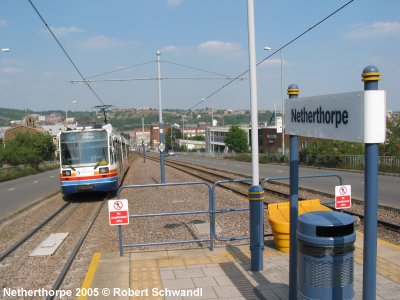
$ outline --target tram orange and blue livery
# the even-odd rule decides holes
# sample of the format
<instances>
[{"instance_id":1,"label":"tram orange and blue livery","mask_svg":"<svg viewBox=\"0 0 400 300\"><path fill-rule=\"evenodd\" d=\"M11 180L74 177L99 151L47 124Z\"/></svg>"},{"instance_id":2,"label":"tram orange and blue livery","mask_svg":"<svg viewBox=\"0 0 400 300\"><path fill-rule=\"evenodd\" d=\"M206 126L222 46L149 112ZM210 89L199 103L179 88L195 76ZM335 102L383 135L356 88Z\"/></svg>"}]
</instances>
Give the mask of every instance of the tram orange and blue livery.
<instances>
[{"instance_id":1,"label":"tram orange and blue livery","mask_svg":"<svg viewBox=\"0 0 400 300\"><path fill-rule=\"evenodd\" d=\"M60 181L62 193L69 195L82 192L89 192L93 191L106 192L116 190L119 186L128 167L129 150L129 146L126 139L113 130L112 125L109 124L101 126L95 126L95 128L80 128L60 132L59 137L60 163Z\"/></svg>"}]
</instances>

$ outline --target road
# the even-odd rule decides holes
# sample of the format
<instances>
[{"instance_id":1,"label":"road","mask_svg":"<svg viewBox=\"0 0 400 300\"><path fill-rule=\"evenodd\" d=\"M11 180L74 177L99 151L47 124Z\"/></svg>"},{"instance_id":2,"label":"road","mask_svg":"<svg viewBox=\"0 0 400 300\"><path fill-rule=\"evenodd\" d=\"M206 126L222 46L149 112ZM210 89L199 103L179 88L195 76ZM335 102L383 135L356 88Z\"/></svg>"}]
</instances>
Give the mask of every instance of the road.
<instances>
[{"instance_id":1,"label":"road","mask_svg":"<svg viewBox=\"0 0 400 300\"><path fill-rule=\"evenodd\" d=\"M12 180L3 182L0 183L0 219L14 211L39 199L44 198L60 190L59 185L59 169L49 171Z\"/></svg>"},{"instance_id":2,"label":"road","mask_svg":"<svg viewBox=\"0 0 400 300\"><path fill-rule=\"evenodd\" d=\"M252 166L250 162L244 162L222 159L214 159L202 157L195 157L182 155L172 157L168 157L167 160L173 160L173 159L190 162L197 164L242 174L251 178L252 172ZM299 167L299 175L318 174L339 174L343 179L343 184L351 185L352 193L352 198L363 201L364 197L364 173L360 172L329 170L304 167ZM399 194L400 180L400 176L393 176L379 175L379 187L378 192L379 200L379 204L400 209L400 198ZM335 177L329 178L300 179L299 185L303 187L331 194L335 193L334 187L339 184L339 180ZM280 176L289 176L289 168L287 165L275 164L260 164L260 177L265 178ZM168 174L166 174L166 180L168 181Z\"/></svg>"}]
</instances>

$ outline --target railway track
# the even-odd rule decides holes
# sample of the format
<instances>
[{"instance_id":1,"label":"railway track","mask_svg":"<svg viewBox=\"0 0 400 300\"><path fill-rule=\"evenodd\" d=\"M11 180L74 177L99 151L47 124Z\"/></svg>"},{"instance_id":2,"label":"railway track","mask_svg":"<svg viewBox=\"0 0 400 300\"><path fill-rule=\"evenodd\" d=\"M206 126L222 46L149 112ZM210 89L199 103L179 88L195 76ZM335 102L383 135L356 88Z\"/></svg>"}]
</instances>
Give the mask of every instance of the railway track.
<instances>
[{"instance_id":1,"label":"railway track","mask_svg":"<svg viewBox=\"0 0 400 300\"><path fill-rule=\"evenodd\" d=\"M81 247L85 242L104 205L115 193L106 194L84 194L71 197L66 200L60 192L56 194L17 212L11 217L0 222L0 241L2 245L0 249L0 261L1 287L6 287L14 290L22 286L26 290L43 290L47 294L39 296L49 300L57 297L56 291L60 291L68 272L74 273L81 268L80 263L74 264L81 252ZM54 233L65 234L66 238L54 253L49 255L38 254L34 253L39 243Z\"/></svg>"},{"instance_id":2,"label":"railway track","mask_svg":"<svg viewBox=\"0 0 400 300\"><path fill-rule=\"evenodd\" d=\"M245 177L241 174L237 174L191 164L184 163L174 160L173 162L166 160L164 165L174 168L191 175L195 176L211 183L221 180L229 180L243 178ZM289 197L289 187L287 184L279 183L268 183L264 189L266 195L274 195L273 200L268 200L264 202L267 204L288 201ZM378 225L381 227L396 233L400 233L400 225L397 223L388 221L382 218L389 213L390 214L398 214L398 212L390 210L386 208L380 208L380 216L378 216ZM329 202L333 203L334 195L330 195L316 191L311 191L308 189L299 188L299 200L303 200L310 199L310 193L313 194L312 198L326 199L332 199ZM225 184L221 186L242 195L247 198L248 194L247 190L250 184L246 183L236 183L234 184L229 184L229 186ZM343 212L350 214L359 218L363 222L364 217L362 204L354 204L355 209L347 210ZM156 158L150 156L146 158L156 161L160 160ZM334 204L325 204L330 207L334 209ZM240 185L240 188L234 187Z\"/></svg>"},{"instance_id":3,"label":"railway track","mask_svg":"<svg viewBox=\"0 0 400 300\"><path fill-rule=\"evenodd\" d=\"M0 255L0 263L2 262L27 241L34 236L37 232L43 228L52 220L63 211L67 208L70 203L64 203L64 204L51 214L50 214L48 218L47 218L24 236L16 242L2 253Z\"/></svg>"},{"instance_id":4,"label":"railway track","mask_svg":"<svg viewBox=\"0 0 400 300\"><path fill-rule=\"evenodd\" d=\"M92 216L84 230L81 236L71 252L69 257L63 267L60 273L54 282L51 289L54 290L59 290L61 286L75 259L90 230L95 222L104 205L108 199L109 195L107 195L101 202L95 212ZM54 296L46 297L46 300L54 299Z\"/></svg>"},{"instance_id":5,"label":"railway track","mask_svg":"<svg viewBox=\"0 0 400 300\"><path fill-rule=\"evenodd\" d=\"M38 224L30 231L4 251L1 255L0 273L2 273L2 285L12 288L22 286L26 289L32 290L43 289L47 291L58 291L65 277L70 270L75 259L92 226L109 196L108 195L99 200L99 196L91 201L87 202L66 202L55 210L50 213L46 219ZM50 256L31 256L32 250L36 248L38 241L42 241L51 233L57 232L69 232L68 236L54 254ZM49 293L43 297L49 300L55 298L55 294ZM57 198L62 198L60 194ZM13 226L13 224L7 226Z\"/></svg>"}]
</instances>

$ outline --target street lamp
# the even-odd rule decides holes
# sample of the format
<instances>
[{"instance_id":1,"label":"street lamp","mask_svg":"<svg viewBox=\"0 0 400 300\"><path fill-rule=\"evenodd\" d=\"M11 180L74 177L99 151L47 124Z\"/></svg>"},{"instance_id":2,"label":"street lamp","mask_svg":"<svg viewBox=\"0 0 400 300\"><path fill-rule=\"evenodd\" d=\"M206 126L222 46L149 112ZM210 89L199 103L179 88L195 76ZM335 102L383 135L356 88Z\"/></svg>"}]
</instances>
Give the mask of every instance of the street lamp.
<instances>
[{"instance_id":1,"label":"street lamp","mask_svg":"<svg viewBox=\"0 0 400 300\"><path fill-rule=\"evenodd\" d=\"M182 140L183 144L185 143L185 139L184 132L185 131L184 128L184 120L186 117L186 115L182 114ZM187 148L187 143L186 146Z\"/></svg>"},{"instance_id":2,"label":"street lamp","mask_svg":"<svg viewBox=\"0 0 400 300\"><path fill-rule=\"evenodd\" d=\"M67 126L68 122L68 104L65 104L65 127ZM72 103L77 103L77 101L75 100L73 100Z\"/></svg>"},{"instance_id":3,"label":"street lamp","mask_svg":"<svg viewBox=\"0 0 400 300\"><path fill-rule=\"evenodd\" d=\"M285 144L284 139L285 141L284 132L284 108L283 89L283 66L282 53L282 49L279 49L280 57L280 66L281 70L280 75L280 79L281 87L280 87L282 106L282 154L285 155ZM265 49L263 50L277 50L267 46L263 48Z\"/></svg>"},{"instance_id":4,"label":"street lamp","mask_svg":"<svg viewBox=\"0 0 400 300\"><path fill-rule=\"evenodd\" d=\"M160 57L161 53L159 50L156 52L157 58L157 73L158 89L158 93L159 115L159 145L160 157L161 179L161 183L165 183L165 170L164 153L165 147L164 143L163 124L162 114L161 95L161 84Z\"/></svg>"}]
</instances>

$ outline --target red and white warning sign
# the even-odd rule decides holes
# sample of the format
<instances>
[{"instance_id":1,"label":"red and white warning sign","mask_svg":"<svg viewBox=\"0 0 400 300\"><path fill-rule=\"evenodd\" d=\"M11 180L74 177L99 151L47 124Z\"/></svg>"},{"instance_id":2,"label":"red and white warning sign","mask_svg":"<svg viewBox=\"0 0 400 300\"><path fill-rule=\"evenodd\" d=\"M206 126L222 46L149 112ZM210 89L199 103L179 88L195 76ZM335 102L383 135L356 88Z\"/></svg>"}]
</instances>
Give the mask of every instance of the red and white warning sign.
<instances>
[{"instance_id":1,"label":"red and white warning sign","mask_svg":"<svg viewBox=\"0 0 400 300\"><path fill-rule=\"evenodd\" d=\"M126 199L119 199L115 200L109 200L108 202L109 214L109 221L110 225L125 225L129 224L128 200Z\"/></svg>"},{"instance_id":2,"label":"red and white warning sign","mask_svg":"<svg viewBox=\"0 0 400 300\"><path fill-rule=\"evenodd\" d=\"M350 208L351 206L351 185L344 185L340 186L336 186L335 189L335 208L338 209Z\"/></svg>"}]
</instances>

